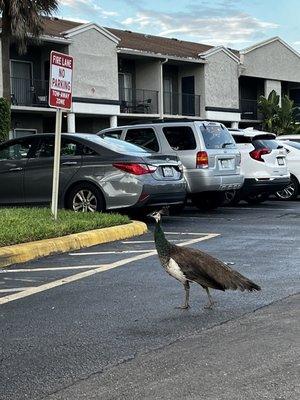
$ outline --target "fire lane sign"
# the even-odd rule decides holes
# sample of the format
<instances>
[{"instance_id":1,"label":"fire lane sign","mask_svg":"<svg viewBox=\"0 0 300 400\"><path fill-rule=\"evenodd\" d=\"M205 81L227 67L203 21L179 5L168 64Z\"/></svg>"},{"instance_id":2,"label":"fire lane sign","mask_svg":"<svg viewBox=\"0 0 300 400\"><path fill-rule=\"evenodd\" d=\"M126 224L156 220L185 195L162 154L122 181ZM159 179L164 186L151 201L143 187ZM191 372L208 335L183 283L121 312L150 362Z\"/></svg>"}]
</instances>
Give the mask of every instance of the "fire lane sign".
<instances>
[{"instance_id":1,"label":"fire lane sign","mask_svg":"<svg viewBox=\"0 0 300 400\"><path fill-rule=\"evenodd\" d=\"M72 88L73 66L73 57L65 54L54 51L52 51L50 57L50 71L49 94L49 106L51 107L69 110L72 106Z\"/></svg>"}]
</instances>

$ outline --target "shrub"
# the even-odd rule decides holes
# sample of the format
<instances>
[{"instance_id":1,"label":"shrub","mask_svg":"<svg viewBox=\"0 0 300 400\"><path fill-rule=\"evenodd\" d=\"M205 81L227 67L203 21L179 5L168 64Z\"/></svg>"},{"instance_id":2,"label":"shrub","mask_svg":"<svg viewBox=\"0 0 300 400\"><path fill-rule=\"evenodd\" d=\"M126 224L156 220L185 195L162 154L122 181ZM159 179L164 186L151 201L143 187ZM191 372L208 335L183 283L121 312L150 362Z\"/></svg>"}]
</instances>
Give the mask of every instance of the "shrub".
<instances>
[{"instance_id":1,"label":"shrub","mask_svg":"<svg viewBox=\"0 0 300 400\"><path fill-rule=\"evenodd\" d=\"M9 133L11 124L11 120L10 103L4 98L0 98L0 143L8 139L9 137Z\"/></svg>"}]
</instances>

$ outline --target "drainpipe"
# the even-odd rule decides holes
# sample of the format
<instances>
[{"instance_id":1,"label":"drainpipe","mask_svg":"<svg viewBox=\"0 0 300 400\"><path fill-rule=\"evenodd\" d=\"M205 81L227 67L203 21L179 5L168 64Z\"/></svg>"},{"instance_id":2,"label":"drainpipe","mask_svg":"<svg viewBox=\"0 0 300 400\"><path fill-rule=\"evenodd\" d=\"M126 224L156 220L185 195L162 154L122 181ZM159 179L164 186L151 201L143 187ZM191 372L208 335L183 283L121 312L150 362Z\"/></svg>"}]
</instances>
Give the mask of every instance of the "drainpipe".
<instances>
[{"instance_id":1,"label":"drainpipe","mask_svg":"<svg viewBox=\"0 0 300 400\"><path fill-rule=\"evenodd\" d=\"M164 113L164 105L163 107L164 102L164 98L163 81L163 64L167 63L168 62L168 58L164 59L166 60L160 62L160 83L159 100L159 111L160 119L163 119Z\"/></svg>"}]
</instances>

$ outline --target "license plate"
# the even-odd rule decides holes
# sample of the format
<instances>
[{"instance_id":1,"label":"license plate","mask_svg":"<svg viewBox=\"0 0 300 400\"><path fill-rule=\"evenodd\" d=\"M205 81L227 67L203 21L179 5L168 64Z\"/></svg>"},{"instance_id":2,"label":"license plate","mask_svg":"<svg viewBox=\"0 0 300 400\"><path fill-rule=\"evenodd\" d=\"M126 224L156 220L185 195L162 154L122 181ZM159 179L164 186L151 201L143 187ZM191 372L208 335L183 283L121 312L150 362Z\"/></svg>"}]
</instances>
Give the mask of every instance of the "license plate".
<instances>
[{"instance_id":1,"label":"license plate","mask_svg":"<svg viewBox=\"0 0 300 400\"><path fill-rule=\"evenodd\" d=\"M173 175L173 169L170 167L163 167L163 173L164 177L172 177Z\"/></svg>"},{"instance_id":2,"label":"license plate","mask_svg":"<svg viewBox=\"0 0 300 400\"><path fill-rule=\"evenodd\" d=\"M221 168L224 169L231 169L232 167L232 160L228 159L225 159L221 160Z\"/></svg>"},{"instance_id":3,"label":"license plate","mask_svg":"<svg viewBox=\"0 0 300 400\"><path fill-rule=\"evenodd\" d=\"M285 165L284 158L280 158L282 157L278 158L277 157L278 165Z\"/></svg>"}]
</instances>

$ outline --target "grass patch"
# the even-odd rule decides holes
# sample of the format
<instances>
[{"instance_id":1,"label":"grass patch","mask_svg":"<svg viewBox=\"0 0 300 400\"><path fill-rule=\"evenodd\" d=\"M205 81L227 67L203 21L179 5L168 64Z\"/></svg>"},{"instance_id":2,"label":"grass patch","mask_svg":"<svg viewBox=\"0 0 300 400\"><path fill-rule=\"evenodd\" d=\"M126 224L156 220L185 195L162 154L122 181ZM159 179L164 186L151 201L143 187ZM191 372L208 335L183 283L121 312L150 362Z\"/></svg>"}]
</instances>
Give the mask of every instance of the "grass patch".
<instances>
[{"instance_id":1,"label":"grass patch","mask_svg":"<svg viewBox=\"0 0 300 400\"><path fill-rule=\"evenodd\" d=\"M72 211L64 210L59 210L58 215L58 221L53 221L49 208L25 208L4 208L0 209L0 247L9 245L62 236L75 233L83 232L89 230L114 226L130 223L130 219L126 215L103 213L76 213Z\"/></svg>"}]
</instances>

